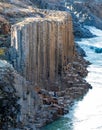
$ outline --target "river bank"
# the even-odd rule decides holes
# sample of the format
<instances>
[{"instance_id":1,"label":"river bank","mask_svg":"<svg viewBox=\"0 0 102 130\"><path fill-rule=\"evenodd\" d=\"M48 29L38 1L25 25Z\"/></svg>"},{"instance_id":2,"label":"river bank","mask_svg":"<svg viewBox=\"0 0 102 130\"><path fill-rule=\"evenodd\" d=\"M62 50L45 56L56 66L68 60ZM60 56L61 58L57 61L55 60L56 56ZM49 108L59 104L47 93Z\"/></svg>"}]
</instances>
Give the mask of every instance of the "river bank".
<instances>
[{"instance_id":1,"label":"river bank","mask_svg":"<svg viewBox=\"0 0 102 130\"><path fill-rule=\"evenodd\" d=\"M62 115L69 113L70 108L74 103L75 101L80 99L81 98L87 93L90 88L92 88L82 77L84 78L87 75L88 71L87 72L86 68L88 64L88 63L79 56L80 57L73 62L74 63L69 63L68 66L68 70L66 72L66 76L62 79L63 81L63 88L59 90L58 89L56 90L53 89L52 91L50 90L46 91L48 90L41 89L39 88L36 90L38 94L43 102L43 104L37 116L36 121L37 125L36 125L38 128L48 124L52 122L61 117L62 117ZM56 88L59 88L59 86L56 86ZM83 68L84 65L84 70ZM78 61L79 59L79 63Z\"/></svg>"},{"instance_id":2,"label":"river bank","mask_svg":"<svg viewBox=\"0 0 102 130\"><path fill-rule=\"evenodd\" d=\"M69 113L64 116L58 120L50 124L43 128L41 129L44 130L67 130L65 129L72 130L89 130L93 129L97 130L101 130L102 128L101 121L102 123L102 105L101 100L102 94L102 80L101 82L102 74L101 72L102 68L102 52L98 53L91 47L96 47L101 50L102 46L102 31L97 29L94 27L87 27L94 33L92 34L97 35L97 37L86 39L82 39L79 41L77 41L82 48L83 48L86 53L86 59L91 62L91 65L88 66L88 75L86 78L87 82L88 82L92 85L93 89L88 92L81 100L74 102L74 104L70 109Z\"/></svg>"}]
</instances>

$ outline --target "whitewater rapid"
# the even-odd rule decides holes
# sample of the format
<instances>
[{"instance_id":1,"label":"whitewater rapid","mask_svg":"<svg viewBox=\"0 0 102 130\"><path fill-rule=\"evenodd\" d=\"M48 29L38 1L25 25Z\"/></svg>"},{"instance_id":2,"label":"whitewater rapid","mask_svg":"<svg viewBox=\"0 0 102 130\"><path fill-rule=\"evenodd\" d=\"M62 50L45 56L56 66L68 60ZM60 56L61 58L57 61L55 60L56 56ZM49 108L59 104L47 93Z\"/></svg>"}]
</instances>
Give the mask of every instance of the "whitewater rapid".
<instances>
[{"instance_id":1,"label":"whitewater rapid","mask_svg":"<svg viewBox=\"0 0 102 130\"><path fill-rule=\"evenodd\" d=\"M92 63L88 68L88 70L89 72L87 77L86 78L87 81L92 85L93 89L88 92L83 99L75 103L68 114L64 116L60 119L50 124L43 128L43 130L102 130L102 51L101 53L102 45L102 31L94 27L85 26L97 37L91 38L85 38L78 41L77 42L84 50L85 51L87 56L86 59Z\"/></svg>"},{"instance_id":2,"label":"whitewater rapid","mask_svg":"<svg viewBox=\"0 0 102 130\"><path fill-rule=\"evenodd\" d=\"M93 27L88 27L87 25L87 27L93 34L97 36L97 37L86 39L80 39L82 40L77 43L85 50L87 56L86 59L92 63L88 68L88 70L89 72L87 77L86 78L87 81L92 85L93 89L89 91L87 95L85 96L83 100L75 104L76 106L74 110L74 116L75 118L73 120L73 129L71 130L102 130L102 50L101 52L102 46L102 31Z\"/></svg>"}]
</instances>

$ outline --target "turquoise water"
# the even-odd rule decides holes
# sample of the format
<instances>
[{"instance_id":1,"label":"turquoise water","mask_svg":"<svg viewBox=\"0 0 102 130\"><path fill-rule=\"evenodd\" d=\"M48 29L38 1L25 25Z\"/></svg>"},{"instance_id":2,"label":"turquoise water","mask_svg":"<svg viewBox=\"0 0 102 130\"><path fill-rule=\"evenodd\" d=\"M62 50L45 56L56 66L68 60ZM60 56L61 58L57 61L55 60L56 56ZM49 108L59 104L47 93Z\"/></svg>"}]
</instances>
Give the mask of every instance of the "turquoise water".
<instances>
[{"instance_id":1,"label":"turquoise water","mask_svg":"<svg viewBox=\"0 0 102 130\"><path fill-rule=\"evenodd\" d=\"M41 129L42 130L102 130L102 53L96 53L95 51L96 47L97 49L101 49L102 47L102 31L97 29L94 27L87 27L93 34L97 35L97 37L88 39L81 39L81 41L78 41L79 45L84 49L87 55L86 59L90 61L92 64L88 67L88 71L89 71L88 75L86 78L87 81L92 85L93 89L89 91L81 101L75 102L73 106L70 110L70 112L58 120L48 125Z\"/></svg>"}]
</instances>

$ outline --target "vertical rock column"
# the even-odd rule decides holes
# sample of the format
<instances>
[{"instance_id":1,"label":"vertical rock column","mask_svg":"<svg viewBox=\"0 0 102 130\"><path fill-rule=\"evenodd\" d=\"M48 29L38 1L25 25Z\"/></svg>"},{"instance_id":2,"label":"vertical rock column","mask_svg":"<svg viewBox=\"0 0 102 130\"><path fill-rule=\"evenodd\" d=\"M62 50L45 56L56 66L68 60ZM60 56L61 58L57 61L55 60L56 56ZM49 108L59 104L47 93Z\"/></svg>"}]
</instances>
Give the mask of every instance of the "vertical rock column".
<instances>
[{"instance_id":1,"label":"vertical rock column","mask_svg":"<svg viewBox=\"0 0 102 130\"><path fill-rule=\"evenodd\" d=\"M11 44L12 48L12 52L15 52L10 56L14 55L16 57L12 58L12 63L13 65L20 74L24 76L29 81L36 85L41 84L45 81L55 82L58 78L62 76L63 72L63 66L65 66L73 57L74 53L73 49L74 47L73 38L72 27L72 23L70 15L66 15L61 18L55 17L55 18L51 16L51 18L29 18L22 22L12 26L12 34L11 32L12 42Z\"/></svg>"}]
</instances>

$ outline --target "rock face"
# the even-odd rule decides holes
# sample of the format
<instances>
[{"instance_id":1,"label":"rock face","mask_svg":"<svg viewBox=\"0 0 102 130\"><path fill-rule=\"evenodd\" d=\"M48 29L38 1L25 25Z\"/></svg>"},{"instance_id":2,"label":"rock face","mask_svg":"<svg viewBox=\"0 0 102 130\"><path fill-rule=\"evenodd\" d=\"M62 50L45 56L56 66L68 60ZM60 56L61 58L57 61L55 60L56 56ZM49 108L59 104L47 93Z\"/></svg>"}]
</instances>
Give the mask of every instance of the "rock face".
<instances>
[{"instance_id":1,"label":"rock face","mask_svg":"<svg viewBox=\"0 0 102 130\"><path fill-rule=\"evenodd\" d=\"M6 129L8 130L8 126L16 126L17 121L16 123L17 114L19 113L20 109L20 105L18 104L18 100L19 98L16 93L16 90L14 86L14 75L12 74L13 70L13 69L10 64L6 63L8 62L2 61L0 59L0 129L4 130Z\"/></svg>"},{"instance_id":2,"label":"rock face","mask_svg":"<svg viewBox=\"0 0 102 130\"><path fill-rule=\"evenodd\" d=\"M20 97L18 101L19 106L20 104L20 109L18 113L17 114L16 123L17 123L16 127L14 126L12 127L16 128L20 128L18 129L21 130L22 127L23 130L26 129L31 129L36 130L35 125L35 116L37 112L42 104L42 103L39 97L36 92L35 93L34 87L30 82L26 81L26 79L20 75L15 71L13 71L14 79L14 86L16 90L16 94Z\"/></svg>"},{"instance_id":3,"label":"rock face","mask_svg":"<svg viewBox=\"0 0 102 130\"><path fill-rule=\"evenodd\" d=\"M51 11L49 12L45 10L43 14L47 14L45 18L30 18L26 19L22 22L16 24L12 26L11 33L11 38L12 36L11 43L12 48L10 51L14 54L12 55L11 53L11 60L13 65L15 69L23 75L27 80L32 82L35 85L40 85L40 87L44 81L45 85L47 80L48 81L52 83L57 81L59 77L63 76L63 67L67 65L67 63L73 59L74 55L74 45L72 27L72 22L71 17L68 13Z\"/></svg>"},{"instance_id":4,"label":"rock face","mask_svg":"<svg viewBox=\"0 0 102 130\"><path fill-rule=\"evenodd\" d=\"M27 129L27 128L35 130L34 121L35 123L35 115L41 104L42 104L40 99L34 89L32 85L16 72L10 64L5 61L0 60L0 129L5 130L11 130L11 129L15 130L15 128L18 128L18 130L21 130L22 127L22 130Z\"/></svg>"}]
</instances>

